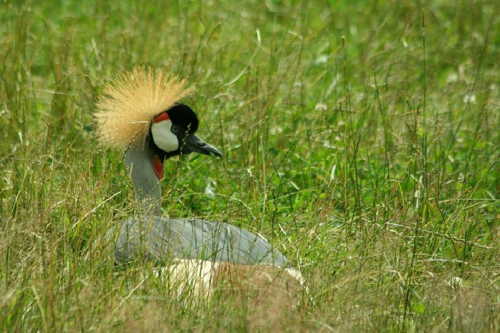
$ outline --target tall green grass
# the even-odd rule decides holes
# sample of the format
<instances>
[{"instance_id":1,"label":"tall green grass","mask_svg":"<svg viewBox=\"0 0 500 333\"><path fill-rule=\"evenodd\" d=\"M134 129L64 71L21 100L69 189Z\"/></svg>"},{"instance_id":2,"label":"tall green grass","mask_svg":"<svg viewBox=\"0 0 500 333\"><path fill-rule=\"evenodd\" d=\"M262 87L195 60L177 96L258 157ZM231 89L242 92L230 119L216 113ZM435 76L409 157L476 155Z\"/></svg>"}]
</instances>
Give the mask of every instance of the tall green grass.
<instances>
[{"instance_id":1,"label":"tall green grass","mask_svg":"<svg viewBox=\"0 0 500 333\"><path fill-rule=\"evenodd\" d=\"M201 116L200 136L224 151L223 160L191 155L166 163L164 214L173 217L195 216L226 221L262 234L275 244L302 271L309 288L298 311L283 324L291 330L390 331L499 331L499 171L499 11L495 1L322 1L243 1L234 1L4 1L0 3L0 185L0 328L5 331L24 330L66 331L248 329L253 326L230 305L216 298L206 307L189 307L148 274L153 267L139 262L120 272L114 269L107 231L133 213L133 191L118 152L104 151L95 140L92 114L103 85L115 74L138 65L149 65L188 78L197 91L186 101Z\"/></svg>"}]
</instances>

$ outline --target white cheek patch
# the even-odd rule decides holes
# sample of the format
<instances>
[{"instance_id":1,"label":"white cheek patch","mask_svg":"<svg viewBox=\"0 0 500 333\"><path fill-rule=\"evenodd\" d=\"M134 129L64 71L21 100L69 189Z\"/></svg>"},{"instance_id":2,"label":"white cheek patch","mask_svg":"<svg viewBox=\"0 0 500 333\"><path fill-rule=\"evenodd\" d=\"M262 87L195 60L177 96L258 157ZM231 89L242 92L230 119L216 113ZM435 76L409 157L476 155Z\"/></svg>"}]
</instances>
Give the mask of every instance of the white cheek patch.
<instances>
[{"instance_id":1,"label":"white cheek patch","mask_svg":"<svg viewBox=\"0 0 500 333\"><path fill-rule=\"evenodd\" d=\"M179 148L179 144L176 135L171 132L172 122L169 120L165 120L160 122L152 124L151 130L154 142L161 149L166 152L171 152L175 151Z\"/></svg>"}]
</instances>

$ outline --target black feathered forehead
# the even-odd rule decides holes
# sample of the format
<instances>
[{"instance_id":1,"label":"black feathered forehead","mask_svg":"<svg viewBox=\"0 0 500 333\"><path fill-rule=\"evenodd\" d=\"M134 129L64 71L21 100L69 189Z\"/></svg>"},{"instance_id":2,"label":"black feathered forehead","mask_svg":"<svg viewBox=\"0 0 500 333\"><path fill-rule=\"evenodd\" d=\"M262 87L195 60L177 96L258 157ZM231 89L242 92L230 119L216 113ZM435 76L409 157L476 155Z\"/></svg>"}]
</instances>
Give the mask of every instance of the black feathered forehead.
<instances>
[{"instance_id":1,"label":"black feathered forehead","mask_svg":"<svg viewBox=\"0 0 500 333\"><path fill-rule=\"evenodd\" d=\"M198 118L194 111L188 106L183 104L177 104L167 111L169 117L173 124L179 125L185 128L188 132L192 134L196 132L198 128L199 122Z\"/></svg>"}]
</instances>

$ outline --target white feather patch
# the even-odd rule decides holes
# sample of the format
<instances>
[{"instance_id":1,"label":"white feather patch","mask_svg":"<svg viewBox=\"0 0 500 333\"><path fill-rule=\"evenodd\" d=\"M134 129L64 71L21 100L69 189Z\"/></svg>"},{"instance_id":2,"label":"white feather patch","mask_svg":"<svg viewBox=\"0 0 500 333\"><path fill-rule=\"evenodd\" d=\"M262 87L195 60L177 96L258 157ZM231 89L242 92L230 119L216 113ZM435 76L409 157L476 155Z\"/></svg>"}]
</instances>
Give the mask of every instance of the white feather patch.
<instances>
[{"instance_id":1,"label":"white feather patch","mask_svg":"<svg viewBox=\"0 0 500 333\"><path fill-rule=\"evenodd\" d=\"M171 152L175 151L179 148L179 144L176 135L171 132L172 122L169 120L165 120L160 122L152 124L151 129L153 139L156 145L161 149L166 152Z\"/></svg>"}]
</instances>

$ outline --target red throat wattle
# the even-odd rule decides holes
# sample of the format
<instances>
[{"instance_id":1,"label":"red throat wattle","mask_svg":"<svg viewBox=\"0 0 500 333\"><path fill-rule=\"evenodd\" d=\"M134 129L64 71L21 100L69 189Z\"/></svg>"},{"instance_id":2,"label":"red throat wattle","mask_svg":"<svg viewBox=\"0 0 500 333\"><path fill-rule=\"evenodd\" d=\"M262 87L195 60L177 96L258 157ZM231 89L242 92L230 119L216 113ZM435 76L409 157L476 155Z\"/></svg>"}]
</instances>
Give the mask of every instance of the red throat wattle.
<instances>
[{"instance_id":1,"label":"red throat wattle","mask_svg":"<svg viewBox=\"0 0 500 333\"><path fill-rule=\"evenodd\" d=\"M153 162L154 170L159 180L162 180L163 176L163 164L159 157L155 155L153 158Z\"/></svg>"}]
</instances>

